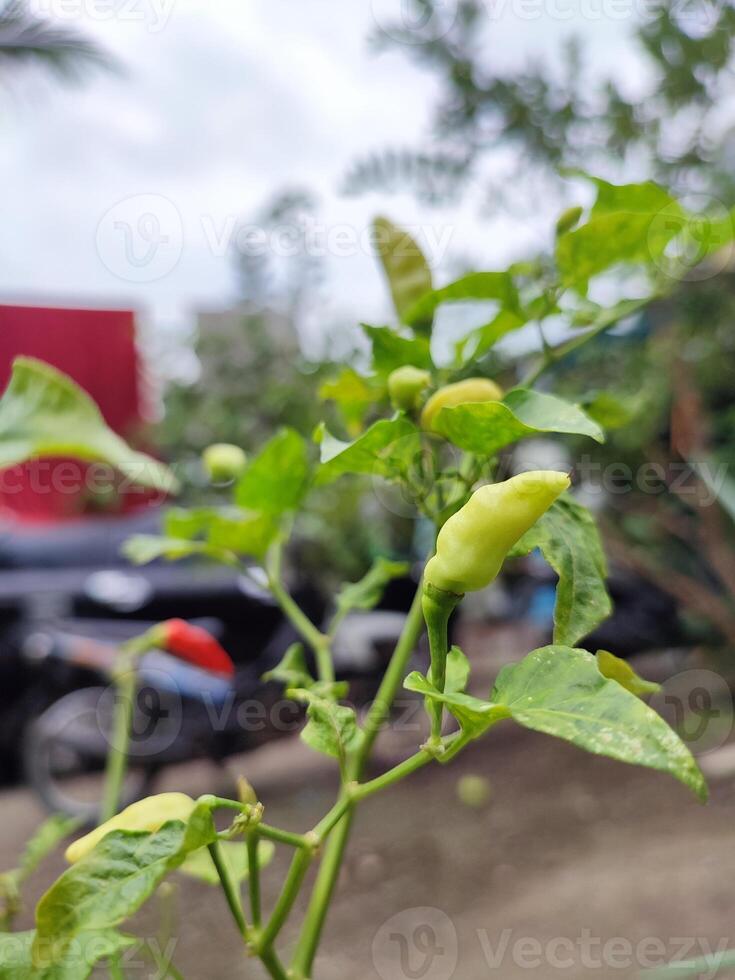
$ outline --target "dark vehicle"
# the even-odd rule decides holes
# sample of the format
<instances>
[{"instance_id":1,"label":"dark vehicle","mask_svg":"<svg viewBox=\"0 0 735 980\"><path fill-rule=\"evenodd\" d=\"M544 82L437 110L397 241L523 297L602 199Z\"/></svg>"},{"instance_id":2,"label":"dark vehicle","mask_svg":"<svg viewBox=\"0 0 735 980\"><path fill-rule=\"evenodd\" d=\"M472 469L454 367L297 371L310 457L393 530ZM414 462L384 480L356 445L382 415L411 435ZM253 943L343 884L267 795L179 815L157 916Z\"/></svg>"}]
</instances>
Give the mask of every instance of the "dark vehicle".
<instances>
[{"instance_id":1,"label":"dark vehicle","mask_svg":"<svg viewBox=\"0 0 735 980\"><path fill-rule=\"evenodd\" d=\"M99 798L99 774L107 752L113 704L110 682L119 644L165 618L182 617L205 626L219 638L237 665L232 685L156 651L141 660L128 790L130 798L142 794L162 766L198 756L218 761L299 729L300 708L283 698L277 686L262 683L262 674L275 665L296 636L267 591L232 571L193 563L156 564L140 569L127 565L120 556L120 545L131 533L159 530L159 511L124 518L91 520L6 534L0 541L0 774L5 781L23 774L50 809L91 816ZM335 641L339 676L351 680L351 697L362 704L374 693L376 680L403 623L405 602L400 581L389 592L382 609L348 617ZM318 597L301 588L296 595L313 620L320 623L325 611ZM81 777L90 773L89 787Z\"/></svg>"}]
</instances>

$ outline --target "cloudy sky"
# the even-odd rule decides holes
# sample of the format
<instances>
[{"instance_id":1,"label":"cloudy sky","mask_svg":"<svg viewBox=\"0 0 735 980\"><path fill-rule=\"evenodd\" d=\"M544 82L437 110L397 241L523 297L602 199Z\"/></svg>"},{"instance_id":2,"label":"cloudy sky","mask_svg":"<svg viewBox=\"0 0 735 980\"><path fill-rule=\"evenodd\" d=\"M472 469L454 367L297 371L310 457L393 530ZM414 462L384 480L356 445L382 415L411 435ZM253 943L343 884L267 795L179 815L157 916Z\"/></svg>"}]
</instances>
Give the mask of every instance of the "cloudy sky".
<instances>
[{"instance_id":1,"label":"cloudy sky","mask_svg":"<svg viewBox=\"0 0 735 980\"><path fill-rule=\"evenodd\" d=\"M342 197L338 183L353 160L372 149L415 144L428 127L435 90L431 77L399 52L376 54L367 43L367 35L403 11L401 0L83 0L32 0L36 9L85 29L124 65L124 74L91 73L83 86L70 87L28 70L9 79L1 98L4 135L0 149L3 222L0 231L0 298L26 301L133 305L162 327L188 322L196 308L225 306L235 294L230 247L237 226L283 186L309 186L321 199L319 220L338 243L327 247L327 288L334 314L378 319L387 312L386 296L364 243L364 231L376 210L434 234L434 257L440 270L462 255L492 265L535 241L540 228L507 214L489 225L467 209L434 212L406 197ZM583 35L587 60L631 78L639 71L629 37L634 16L601 16L600 7L623 0L488 0L489 52L499 67L554 53L561 39L573 32Z\"/></svg>"}]
</instances>

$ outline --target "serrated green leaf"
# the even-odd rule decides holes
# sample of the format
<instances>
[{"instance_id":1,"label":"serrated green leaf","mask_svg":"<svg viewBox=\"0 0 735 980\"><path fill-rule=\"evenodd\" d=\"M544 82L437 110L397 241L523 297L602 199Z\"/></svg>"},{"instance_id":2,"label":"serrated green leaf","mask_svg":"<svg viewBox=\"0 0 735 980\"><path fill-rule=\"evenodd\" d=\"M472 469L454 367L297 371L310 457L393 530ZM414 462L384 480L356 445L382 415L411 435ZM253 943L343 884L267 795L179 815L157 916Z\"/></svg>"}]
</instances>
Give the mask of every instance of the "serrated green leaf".
<instances>
[{"instance_id":1,"label":"serrated green leaf","mask_svg":"<svg viewBox=\"0 0 735 980\"><path fill-rule=\"evenodd\" d=\"M271 438L255 457L250 460L238 482L235 491L235 498L238 505L249 510L277 516L285 512L297 509L307 491L310 472L306 441L295 430L284 428Z\"/></svg>"},{"instance_id":2,"label":"serrated green leaf","mask_svg":"<svg viewBox=\"0 0 735 980\"><path fill-rule=\"evenodd\" d=\"M562 495L514 547L509 557L524 555L538 548L559 577L554 614L554 641L571 646L596 628L611 612L611 601L605 586L607 567L599 532L589 511L568 495Z\"/></svg>"},{"instance_id":3,"label":"serrated green leaf","mask_svg":"<svg viewBox=\"0 0 735 980\"><path fill-rule=\"evenodd\" d=\"M536 649L519 663L504 667L500 673L490 699L492 704L506 708L513 720L525 727L566 740L590 752L669 773L694 791L702 801L706 799L707 789L703 776L690 752L676 734L656 712L617 682L604 677L598 669L596 659L586 651L558 645Z\"/></svg>"},{"instance_id":4,"label":"serrated green leaf","mask_svg":"<svg viewBox=\"0 0 735 980\"><path fill-rule=\"evenodd\" d=\"M521 388L510 390L501 402L482 402L468 403L441 409L434 423L434 428L455 445L470 452L489 456L511 443L543 433L556 433L586 435L600 442L604 442L604 432L578 405L553 396Z\"/></svg>"},{"instance_id":5,"label":"serrated green leaf","mask_svg":"<svg viewBox=\"0 0 735 980\"><path fill-rule=\"evenodd\" d=\"M659 692L662 687L657 683L648 681L640 677L628 662L605 650L598 650L596 656L598 669L603 676L616 681L633 694L639 697L644 697Z\"/></svg>"},{"instance_id":6,"label":"serrated green leaf","mask_svg":"<svg viewBox=\"0 0 735 980\"><path fill-rule=\"evenodd\" d=\"M377 217L374 222L375 241L378 255L387 279L397 316L403 322L410 323L417 332L430 334L432 325L432 315L416 317L409 321L406 317L406 313L423 295L432 290L433 286L432 274L425 257L418 245L409 233L394 224L386 217Z\"/></svg>"},{"instance_id":7,"label":"serrated green leaf","mask_svg":"<svg viewBox=\"0 0 735 980\"><path fill-rule=\"evenodd\" d=\"M121 550L123 555L134 564L141 565L149 563L160 558L175 561L198 556L235 567L239 565L238 559L233 553L223 549L215 548L204 542L153 535L134 535L125 541Z\"/></svg>"},{"instance_id":8,"label":"serrated green leaf","mask_svg":"<svg viewBox=\"0 0 735 980\"><path fill-rule=\"evenodd\" d=\"M420 335L410 338L404 337L388 327L378 327L362 324L363 329L372 343L372 367L377 375L384 378L397 368L408 365L431 371L433 364L430 349L430 343L427 337Z\"/></svg>"},{"instance_id":9,"label":"serrated green leaf","mask_svg":"<svg viewBox=\"0 0 735 980\"><path fill-rule=\"evenodd\" d=\"M209 807L199 803L194 809L187 823L171 820L154 833L119 830L107 834L89 854L70 867L51 887L40 900L36 909L36 935L33 945L34 962L52 947L57 961L62 961L76 939L85 932L113 929L130 916L144 903L167 874L182 864L188 854L212 842L217 836Z\"/></svg>"},{"instance_id":10,"label":"serrated green leaf","mask_svg":"<svg viewBox=\"0 0 735 980\"><path fill-rule=\"evenodd\" d=\"M391 455L398 444L405 440L407 452L414 453L421 443L417 427L403 416L399 418L378 420L353 442L346 443L336 439L325 431L321 443L321 465L317 471L315 483L319 486L328 483L345 474L366 474L389 478L396 474L395 457Z\"/></svg>"},{"instance_id":11,"label":"serrated green leaf","mask_svg":"<svg viewBox=\"0 0 735 980\"><path fill-rule=\"evenodd\" d=\"M45 363L29 357L17 357L14 362L11 380L0 401L0 468L9 467L34 458L53 456L74 457L85 461L108 463L138 484L174 494L178 489L178 481L167 467L145 454L132 450L125 441L109 428L97 406L87 393L67 376Z\"/></svg>"},{"instance_id":12,"label":"serrated green leaf","mask_svg":"<svg viewBox=\"0 0 735 980\"><path fill-rule=\"evenodd\" d=\"M506 271L473 272L443 287L426 294L409 309L406 315L406 322L412 324L432 316L438 307L445 303L496 300L502 307L512 310L518 310L519 304L518 294L512 276Z\"/></svg>"},{"instance_id":13,"label":"serrated green leaf","mask_svg":"<svg viewBox=\"0 0 735 980\"><path fill-rule=\"evenodd\" d=\"M381 599L387 585L394 579L406 575L411 567L408 563L389 560L383 557L377 557L367 574L357 582L349 584L343 587L336 597L336 604L339 610L344 612L350 609L359 609L368 610L374 608Z\"/></svg>"},{"instance_id":14,"label":"serrated green leaf","mask_svg":"<svg viewBox=\"0 0 735 980\"><path fill-rule=\"evenodd\" d=\"M281 661L276 667L262 675L262 681L267 682L281 683L285 688L303 688L308 690L312 688L315 682L309 671L305 655L303 644L297 642L289 646Z\"/></svg>"},{"instance_id":15,"label":"serrated green leaf","mask_svg":"<svg viewBox=\"0 0 735 980\"><path fill-rule=\"evenodd\" d=\"M54 943L40 944L36 949L36 959L34 963L33 951L36 938L36 930L19 933L0 933L0 976L5 980L86 980L94 969L96 963L136 945L140 942L137 938L121 934L114 930L103 930L81 931L70 946L65 947L62 953L58 954Z\"/></svg>"},{"instance_id":16,"label":"serrated green leaf","mask_svg":"<svg viewBox=\"0 0 735 980\"><path fill-rule=\"evenodd\" d=\"M220 885L220 879L208 849L203 848L189 854L178 869L179 872L214 886ZM239 884L249 878L249 865L246 845L242 842L222 841L219 845L221 855L233 881ZM265 868L271 861L276 850L273 842L262 840L258 842L257 857L259 869Z\"/></svg>"}]
</instances>

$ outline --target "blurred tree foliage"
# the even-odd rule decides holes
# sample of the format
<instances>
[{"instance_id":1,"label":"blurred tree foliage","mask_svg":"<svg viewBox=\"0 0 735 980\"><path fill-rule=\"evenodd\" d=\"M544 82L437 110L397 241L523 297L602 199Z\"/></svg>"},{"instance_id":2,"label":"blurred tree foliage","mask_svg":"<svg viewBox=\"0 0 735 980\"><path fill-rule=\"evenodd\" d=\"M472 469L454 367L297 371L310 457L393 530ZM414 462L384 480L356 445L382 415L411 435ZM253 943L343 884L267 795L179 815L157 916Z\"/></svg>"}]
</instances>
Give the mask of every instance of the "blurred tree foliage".
<instances>
[{"instance_id":1,"label":"blurred tree foliage","mask_svg":"<svg viewBox=\"0 0 735 980\"><path fill-rule=\"evenodd\" d=\"M0 4L0 72L11 72L21 65L35 64L53 72L64 80L77 80L88 67L114 67L112 57L84 34L73 27L56 23L36 12L26 0L7 0Z\"/></svg>"},{"instance_id":2,"label":"blurred tree foliage","mask_svg":"<svg viewBox=\"0 0 735 980\"><path fill-rule=\"evenodd\" d=\"M512 145L518 149L518 170L536 178L541 166L550 176L566 165L616 177L627 162L634 162L638 170L677 189L702 189L731 204L734 194L730 139L722 139L717 113L735 93L732 64L735 11L730 3L653 4L634 30L632 40L642 58L649 79L645 93L627 94L617 79L602 77L584 62L582 43L571 36L558 59L535 58L521 69L502 73L493 68L492 22L496 8L483 0L407 0L400 22L385 25L373 35L375 47L397 49L427 69L440 81L441 96L434 110L432 131L421 151L403 149L374 153L355 164L346 178L346 189L353 194L371 189L411 190L426 201L437 203L462 194L480 175L480 164ZM502 186L487 186L489 191L502 193Z\"/></svg>"}]
</instances>

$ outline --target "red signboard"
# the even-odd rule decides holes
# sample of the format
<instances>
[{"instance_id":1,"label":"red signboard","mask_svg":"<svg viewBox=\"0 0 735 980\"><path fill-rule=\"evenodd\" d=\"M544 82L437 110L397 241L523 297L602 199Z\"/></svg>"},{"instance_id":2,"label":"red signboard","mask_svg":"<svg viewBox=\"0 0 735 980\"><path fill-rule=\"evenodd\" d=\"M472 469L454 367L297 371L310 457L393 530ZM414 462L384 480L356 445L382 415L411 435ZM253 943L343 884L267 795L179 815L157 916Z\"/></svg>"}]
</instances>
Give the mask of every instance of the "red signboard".
<instances>
[{"instance_id":1,"label":"red signboard","mask_svg":"<svg viewBox=\"0 0 735 980\"><path fill-rule=\"evenodd\" d=\"M0 305L0 390L4 390L10 375L13 358L19 355L31 356L47 362L66 373L88 392L97 403L109 425L122 436L135 440L141 435L146 418L141 391L138 355L136 350L134 314L130 311L56 308ZM149 498L132 488L111 493L102 473L90 473L88 467L70 466L69 462L43 460L0 473L0 517L27 520L52 520L76 518L88 512L100 513L100 509L126 509Z\"/></svg>"}]
</instances>

